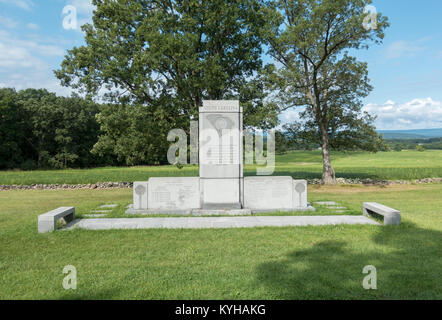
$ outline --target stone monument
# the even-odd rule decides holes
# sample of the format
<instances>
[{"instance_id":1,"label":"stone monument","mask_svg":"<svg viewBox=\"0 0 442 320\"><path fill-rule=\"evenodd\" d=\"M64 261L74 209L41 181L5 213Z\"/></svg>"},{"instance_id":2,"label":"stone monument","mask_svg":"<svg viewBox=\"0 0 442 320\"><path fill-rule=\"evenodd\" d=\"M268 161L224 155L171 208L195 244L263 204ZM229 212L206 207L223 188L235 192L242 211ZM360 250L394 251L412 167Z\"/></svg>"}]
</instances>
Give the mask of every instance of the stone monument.
<instances>
[{"instance_id":1,"label":"stone monument","mask_svg":"<svg viewBox=\"0 0 442 320\"><path fill-rule=\"evenodd\" d=\"M239 101L221 100L219 101L204 101L203 106L199 110L199 177L182 177L150 178L148 182L134 182L133 189L133 205L125 212L131 214L138 213L145 214L166 213L170 214L203 215L217 215L221 214L240 215L249 215L256 212L315 210L307 202L307 182L303 180L294 180L290 177L280 176L259 176L243 177L243 122L242 109L239 105Z\"/></svg>"}]
</instances>

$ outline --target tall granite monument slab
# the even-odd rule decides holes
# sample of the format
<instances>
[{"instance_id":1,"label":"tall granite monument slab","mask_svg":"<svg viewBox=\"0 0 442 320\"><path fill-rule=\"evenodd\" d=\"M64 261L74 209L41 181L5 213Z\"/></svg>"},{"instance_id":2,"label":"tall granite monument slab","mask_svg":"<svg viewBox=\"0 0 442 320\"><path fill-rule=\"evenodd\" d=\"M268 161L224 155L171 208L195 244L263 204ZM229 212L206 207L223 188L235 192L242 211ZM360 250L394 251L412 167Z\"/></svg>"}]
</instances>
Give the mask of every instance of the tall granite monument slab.
<instances>
[{"instance_id":1,"label":"tall granite monument slab","mask_svg":"<svg viewBox=\"0 0 442 320\"><path fill-rule=\"evenodd\" d=\"M202 209L240 209L243 205L242 199L243 173L242 159L243 137L242 129L243 125L242 110L239 105L239 101L214 101L210 100L203 102L203 106L199 110L199 174L201 185L201 205Z\"/></svg>"}]
</instances>

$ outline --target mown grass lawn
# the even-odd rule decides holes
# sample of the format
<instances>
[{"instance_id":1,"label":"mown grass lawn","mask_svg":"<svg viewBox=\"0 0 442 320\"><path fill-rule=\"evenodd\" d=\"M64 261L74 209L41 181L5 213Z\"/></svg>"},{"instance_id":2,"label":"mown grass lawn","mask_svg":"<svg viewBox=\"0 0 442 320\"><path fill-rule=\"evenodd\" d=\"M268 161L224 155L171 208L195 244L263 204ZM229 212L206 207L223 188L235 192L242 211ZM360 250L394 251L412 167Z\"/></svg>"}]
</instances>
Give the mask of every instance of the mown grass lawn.
<instances>
[{"instance_id":1,"label":"mown grass lawn","mask_svg":"<svg viewBox=\"0 0 442 320\"><path fill-rule=\"evenodd\" d=\"M379 187L348 186L324 187L309 187L309 201L332 200L360 213L362 201L377 201L402 211L403 224L399 226L343 226L192 230L119 230L97 231L80 230L62 231L45 234L37 234L37 215L62 205L74 205L84 212L101 204L117 203L122 206L131 201L131 189L95 190L56 190L0 191L0 299L442 299L442 184ZM67 291L62 288L63 268L67 265L74 265L78 272L78 289ZM377 290L364 290L362 268L367 265L374 265L377 269Z\"/></svg>"},{"instance_id":2,"label":"mown grass lawn","mask_svg":"<svg viewBox=\"0 0 442 320\"><path fill-rule=\"evenodd\" d=\"M442 177L442 150L427 150L423 152L411 151L370 153L362 152L333 152L332 161L335 168L337 177L352 178L372 178L392 180L399 179L415 179L433 177ZM198 165L188 165L180 169L173 166L146 166L124 167L111 167L88 169L18 171L0 171L0 184L17 184L21 185L40 184L77 184L103 182L111 181L115 182L124 181L144 181L151 177L184 176L198 176ZM322 178L322 163L320 151L315 151L298 151L276 156L276 167L274 175L285 175L300 179ZM245 166L245 175L256 175L255 166Z\"/></svg>"}]
</instances>

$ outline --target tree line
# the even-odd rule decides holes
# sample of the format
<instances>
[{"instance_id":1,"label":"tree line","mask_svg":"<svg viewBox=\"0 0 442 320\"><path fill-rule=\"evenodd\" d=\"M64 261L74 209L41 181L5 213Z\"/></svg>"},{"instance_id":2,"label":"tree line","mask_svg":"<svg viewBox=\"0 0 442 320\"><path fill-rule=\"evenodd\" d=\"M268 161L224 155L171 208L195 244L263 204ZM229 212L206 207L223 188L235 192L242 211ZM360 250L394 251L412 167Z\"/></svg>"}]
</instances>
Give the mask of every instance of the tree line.
<instances>
[{"instance_id":1,"label":"tree line","mask_svg":"<svg viewBox=\"0 0 442 320\"><path fill-rule=\"evenodd\" d=\"M398 151L407 150L411 150L416 149L420 151L429 150L442 150L442 138L428 138L424 139L416 138L414 139L390 139L386 140L388 146L390 150Z\"/></svg>"},{"instance_id":2,"label":"tree line","mask_svg":"<svg viewBox=\"0 0 442 320\"><path fill-rule=\"evenodd\" d=\"M0 88L0 169L20 169L24 170L43 169L81 168L116 165L138 165L145 164L158 165L167 163L167 136L170 125L162 128L157 125L142 106L117 104L101 104L74 94L70 97L59 96L44 89L29 89L18 91L12 88ZM277 155L294 150L311 150L320 148L319 140L309 138L306 132L294 130L292 126L285 126L275 131L275 143Z\"/></svg>"},{"instance_id":3,"label":"tree line","mask_svg":"<svg viewBox=\"0 0 442 320\"><path fill-rule=\"evenodd\" d=\"M94 116L99 112L99 105L89 100L84 99L76 95L68 98L64 97L58 97L53 93L40 89L30 89L18 91L8 88L1 88L0 93L0 169L6 169L19 168L27 170L41 168L85 167L110 163L114 163L113 160L100 157L91 152L96 140L100 127Z\"/></svg>"}]
</instances>

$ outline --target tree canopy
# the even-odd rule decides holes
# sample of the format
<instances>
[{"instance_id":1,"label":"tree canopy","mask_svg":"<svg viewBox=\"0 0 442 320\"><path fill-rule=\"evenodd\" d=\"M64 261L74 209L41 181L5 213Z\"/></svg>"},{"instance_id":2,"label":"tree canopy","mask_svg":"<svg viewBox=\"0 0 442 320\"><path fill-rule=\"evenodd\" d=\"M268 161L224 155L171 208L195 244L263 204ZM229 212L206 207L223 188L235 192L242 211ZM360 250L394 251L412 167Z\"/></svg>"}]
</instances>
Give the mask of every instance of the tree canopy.
<instances>
[{"instance_id":1,"label":"tree canopy","mask_svg":"<svg viewBox=\"0 0 442 320\"><path fill-rule=\"evenodd\" d=\"M253 80L262 65L261 57L262 51L260 27L264 22L264 17L259 10L260 2L255 0L213 1L187 0L183 1L159 1L131 0L107 1L93 0L93 4L97 6L92 23L84 26L86 46L70 49L56 74L63 84L90 94L99 94L100 89L107 88L107 97L150 107L170 108L171 116L190 115L196 116L203 99L217 99L247 96L247 92L254 89L247 87L248 82L254 85ZM256 101L251 107L262 107L262 101Z\"/></svg>"},{"instance_id":2,"label":"tree canopy","mask_svg":"<svg viewBox=\"0 0 442 320\"><path fill-rule=\"evenodd\" d=\"M99 112L99 106L93 102L74 95L70 97L59 97L43 89L28 89L17 92L13 89L3 88L0 92L0 168L20 168L25 169L46 168L84 167L102 164L117 164L112 158L100 158L90 153L99 133L99 126L94 116Z\"/></svg>"},{"instance_id":3,"label":"tree canopy","mask_svg":"<svg viewBox=\"0 0 442 320\"><path fill-rule=\"evenodd\" d=\"M143 107L135 107L136 111L128 111L127 115L138 116L145 121L145 125L155 125L159 130L145 128L138 132L137 142L116 147L108 144L128 139L115 137L114 132L124 124L117 119L106 119L107 112L102 113L100 118L104 131L95 150L100 153L113 150L130 165L152 157L134 148L143 142L151 153L160 153L163 149L156 143L152 144L148 141L158 141L156 132L161 132L160 136L172 128L189 129L189 119L198 117L198 109L202 104L203 99L226 99L233 98L241 100L244 110L245 125L265 128L274 127L278 123L276 105L265 102L266 91L260 78L262 47L261 30L265 17L259 9L261 4L258 0L210 1L190 0L172 1L124 0L112 1L92 0L96 8L91 24L83 26L86 45L69 50L56 75L63 84L93 96L101 93L113 103ZM130 135L136 137L135 130ZM140 121L133 119L132 123Z\"/></svg>"},{"instance_id":4,"label":"tree canopy","mask_svg":"<svg viewBox=\"0 0 442 320\"><path fill-rule=\"evenodd\" d=\"M352 51L368 47L368 43L380 43L384 36L384 31L388 24L387 18L378 12L376 16L377 23L375 28L367 28L365 21L367 17L365 9L371 0L280 0L267 2L266 10L267 22L265 26L264 37L269 47L268 53L275 59L275 64L267 68L268 80L274 89L274 97L283 110L295 107L306 107L300 115L303 123L291 127L302 132L306 136L321 143L323 158L323 175L322 179L324 183L335 183L335 173L330 161L330 148L359 148L373 151L377 150L381 139L372 124L374 116L362 113L362 98L368 95L372 88L369 83L366 63L360 62L350 55Z\"/></svg>"}]
</instances>

